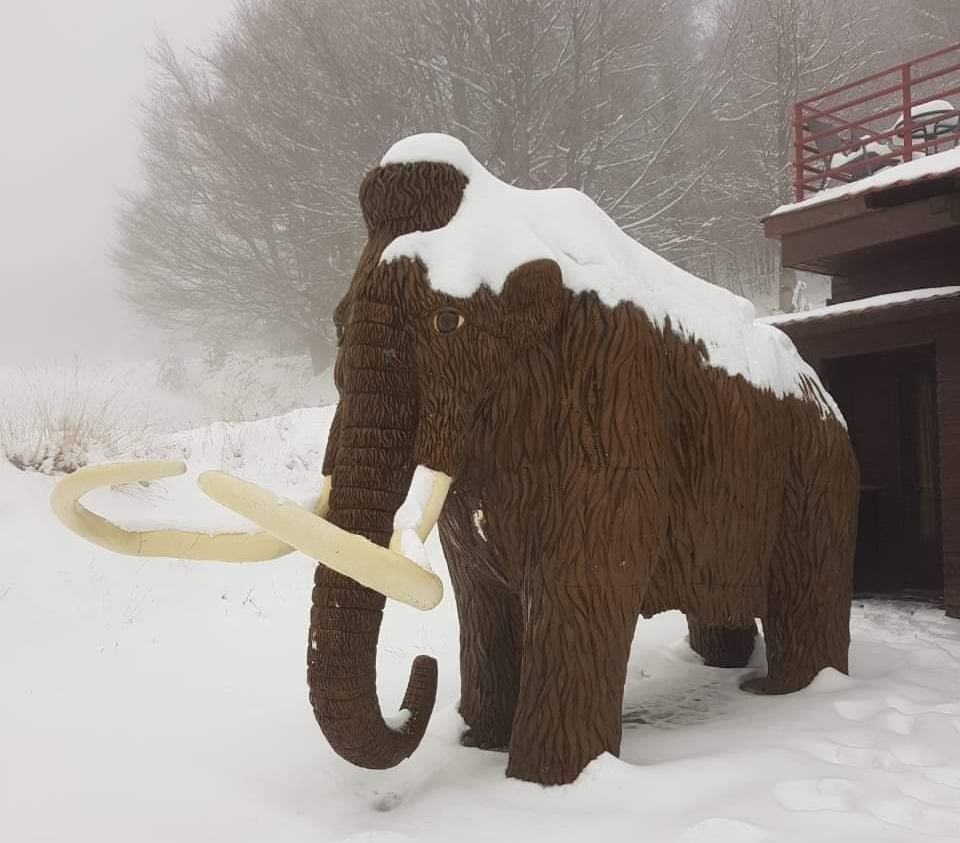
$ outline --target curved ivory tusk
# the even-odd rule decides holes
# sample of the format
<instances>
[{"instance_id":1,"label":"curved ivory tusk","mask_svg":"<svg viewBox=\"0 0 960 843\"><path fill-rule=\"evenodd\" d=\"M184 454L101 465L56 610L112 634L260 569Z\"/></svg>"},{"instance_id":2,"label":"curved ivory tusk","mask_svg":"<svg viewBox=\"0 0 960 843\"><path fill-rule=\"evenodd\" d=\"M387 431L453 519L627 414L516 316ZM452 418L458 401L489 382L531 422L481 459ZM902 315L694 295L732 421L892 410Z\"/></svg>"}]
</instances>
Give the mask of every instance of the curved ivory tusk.
<instances>
[{"instance_id":1,"label":"curved ivory tusk","mask_svg":"<svg viewBox=\"0 0 960 843\"><path fill-rule=\"evenodd\" d=\"M437 521L447 496L452 480L450 476L438 471L432 471L432 480L431 493L424 509L423 516L414 528L421 541L424 543Z\"/></svg>"},{"instance_id":2,"label":"curved ivory tusk","mask_svg":"<svg viewBox=\"0 0 960 843\"><path fill-rule=\"evenodd\" d=\"M395 514L394 523L394 530L389 547L395 552L406 555L403 549L412 531L421 545L420 552L423 552L422 545L426 540L438 519L453 479L444 473L419 465L415 471L407 498ZM419 515L419 519L415 524L409 523L413 520L408 513L410 509ZM426 485L426 494L422 491Z\"/></svg>"},{"instance_id":3,"label":"curved ivory tusk","mask_svg":"<svg viewBox=\"0 0 960 843\"><path fill-rule=\"evenodd\" d=\"M319 518L326 518L329 512L329 501L332 485L332 479L330 475L323 476L321 491L318 499L313 511Z\"/></svg>"},{"instance_id":4,"label":"curved ivory tusk","mask_svg":"<svg viewBox=\"0 0 960 843\"><path fill-rule=\"evenodd\" d=\"M278 496L254 484L218 471L206 471L199 476L198 482L202 490L216 501L264 527L269 532L332 569L384 595L422 610L431 609L439 603L443 591L442 584L436 576L408 558L340 528L289 500Z\"/></svg>"},{"instance_id":5,"label":"curved ivory tusk","mask_svg":"<svg viewBox=\"0 0 960 843\"><path fill-rule=\"evenodd\" d=\"M143 557L165 557L198 560L237 562L266 561L291 553L294 549L267 531L210 534L176 529L160 529L144 531L126 530L85 508L78 499L95 488L179 476L186 472L186 466L181 461L139 461L91 465L82 468L60 480L51 494L51 506L58 519L71 531L96 544L118 553ZM329 495L329 482L325 482L319 506L325 503Z\"/></svg>"}]
</instances>

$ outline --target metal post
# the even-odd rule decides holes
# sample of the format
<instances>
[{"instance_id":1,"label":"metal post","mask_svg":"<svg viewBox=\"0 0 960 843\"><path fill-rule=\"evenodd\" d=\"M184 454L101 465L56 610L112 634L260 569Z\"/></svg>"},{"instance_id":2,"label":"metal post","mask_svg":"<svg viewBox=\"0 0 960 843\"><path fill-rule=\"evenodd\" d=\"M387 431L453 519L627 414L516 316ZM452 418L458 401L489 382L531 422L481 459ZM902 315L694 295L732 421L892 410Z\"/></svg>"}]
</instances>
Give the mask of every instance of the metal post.
<instances>
[{"instance_id":1,"label":"metal post","mask_svg":"<svg viewBox=\"0 0 960 843\"><path fill-rule=\"evenodd\" d=\"M913 127L912 104L912 88L911 65L908 63L903 66L902 71L903 128L904 136L903 158L905 162L913 161Z\"/></svg>"},{"instance_id":2,"label":"metal post","mask_svg":"<svg viewBox=\"0 0 960 843\"><path fill-rule=\"evenodd\" d=\"M794 118L795 170L795 201L799 202L804 199L804 169L803 106L798 102L794 107Z\"/></svg>"}]
</instances>

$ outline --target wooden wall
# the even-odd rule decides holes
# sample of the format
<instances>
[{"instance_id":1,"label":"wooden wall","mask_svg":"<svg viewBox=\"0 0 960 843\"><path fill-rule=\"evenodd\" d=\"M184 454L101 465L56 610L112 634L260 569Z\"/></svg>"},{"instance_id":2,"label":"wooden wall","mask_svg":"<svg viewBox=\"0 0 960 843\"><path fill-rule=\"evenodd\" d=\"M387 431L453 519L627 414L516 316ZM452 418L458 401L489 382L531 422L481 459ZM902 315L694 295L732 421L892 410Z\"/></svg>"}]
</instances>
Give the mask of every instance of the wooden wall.
<instances>
[{"instance_id":1,"label":"wooden wall","mask_svg":"<svg viewBox=\"0 0 960 843\"><path fill-rule=\"evenodd\" d=\"M875 250L867 260L855 270L833 278L831 298L831 303L840 303L893 292L943 286L960 285L960 264L956 240L946 241L942 234L935 237L920 238L908 248L898 243L891 243L889 248Z\"/></svg>"},{"instance_id":2,"label":"wooden wall","mask_svg":"<svg viewBox=\"0 0 960 843\"><path fill-rule=\"evenodd\" d=\"M940 334L937 343L937 391L939 426L941 526L944 563L945 597L949 614L960 618L960 326L956 326L952 332Z\"/></svg>"},{"instance_id":3,"label":"wooden wall","mask_svg":"<svg viewBox=\"0 0 960 843\"><path fill-rule=\"evenodd\" d=\"M934 344L936 357L938 431L940 456L939 479L940 521L944 570L944 598L948 616L960 618L960 314L915 319L885 324L857 324L855 319L848 318L781 326L795 342L801 354L823 374L828 367L824 362L829 359L888 350Z\"/></svg>"}]
</instances>

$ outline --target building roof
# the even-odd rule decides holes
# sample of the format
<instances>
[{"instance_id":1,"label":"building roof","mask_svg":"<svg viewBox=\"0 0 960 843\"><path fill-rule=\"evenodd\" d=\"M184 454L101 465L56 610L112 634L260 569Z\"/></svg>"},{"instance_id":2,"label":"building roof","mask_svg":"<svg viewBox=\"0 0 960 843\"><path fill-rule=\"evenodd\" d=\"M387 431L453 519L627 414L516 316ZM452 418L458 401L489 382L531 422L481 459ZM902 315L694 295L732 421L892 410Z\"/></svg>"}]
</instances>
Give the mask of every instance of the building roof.
<instances>
[{"instance_id":1,"label":"building roof","mask_svg":"<svg viewBox=\"0 0 960 843\"><path fill-rule=\"evenodd\" d=\"M828 188L800 202L782 205L769 215L773 217L828 203L928 180L950 176L955 174L960 175L960 147L918 158L910 162L886 168L871 176L846 184Z\"/></svg>"},{"instance_id":2,"label":"building roof","mask_svg":"<svg viewBox=\"0 0 960 843\"><path fill-rule=\"evenodd\" d=\"M882 310L901 309L915 303L937 299L960 299L960 285L943 287L911 290L881 295L789 314L775 314L756 320L764 323L779 326L796 323L826 319L832 319L851 314Z\"/></svg>"},{"instance_id":3,"label":"building roof","mask_svg":"<svg viewBox=\"0 0 960 843\"><path fill-rule=\"evenodd\" d=\"M947 317L953 318L960 313L960 286L947 286L885 294L792 314L777 314L761 318L756 321L779 328L792 336L844 331L862 326L900 323L911 320Z\"/></svg>"}]
</instances>

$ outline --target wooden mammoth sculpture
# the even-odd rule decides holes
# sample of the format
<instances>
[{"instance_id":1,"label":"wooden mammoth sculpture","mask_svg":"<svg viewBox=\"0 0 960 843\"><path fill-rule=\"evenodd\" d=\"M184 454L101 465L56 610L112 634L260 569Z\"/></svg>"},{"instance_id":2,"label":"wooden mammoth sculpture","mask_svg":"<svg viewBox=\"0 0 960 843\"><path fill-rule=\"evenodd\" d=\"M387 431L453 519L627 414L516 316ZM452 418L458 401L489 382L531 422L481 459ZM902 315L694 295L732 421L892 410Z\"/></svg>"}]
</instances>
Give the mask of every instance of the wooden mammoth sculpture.
<instances>
[{"instance_id":1,"label":"wooden mammoth sculpture","mask_svg":"<svg viewBox=\"0 0 960 843\"><path fill-rule=\"evenodd\" d=\"M524 191L499 183L453 138L427 134L400 141L365 179L359 194L369 236L348 292L336 311L340 345L335 372L340 399L324 459L325 495L312 513L218 472L200 477L205 491L260 524L264 531L241 537L125 533L81 508L76 498L99 480L96 467L65 480L53 501L60 516L76 531L122 552L202 558L269 558L296 547L323 561L316 569L308 648L309 697L322 730L338 754L358 765L379 769L397 764L415 750L427 726L436 691L436 663L426 656L415 660L403 707L409 714L401 726L386 725L376 697L375 658L385 594L428 609L440 599L439 582L421 566L422 543L437 519L460 617L463 743L509 750L507 775L545 784L569 783L601 752L619 752L625 670L637 618L672 608L687 613L691 645L710 665L743 667L753 651L756 616L763 619L769 672L750 689L777 695L801 689L825 666L846 671L858 471L842 419L814 373L777 329L755 324L750 303L688 275L627 238L591 201L573 190ZM144 468L114 468L139 478ZM178 470L161 464L153 474Z\"/></svg>"}]
</instances>

